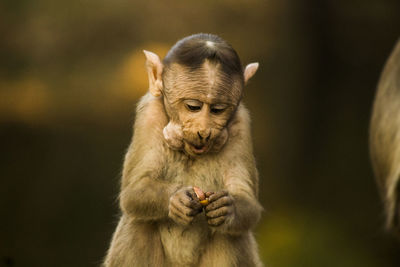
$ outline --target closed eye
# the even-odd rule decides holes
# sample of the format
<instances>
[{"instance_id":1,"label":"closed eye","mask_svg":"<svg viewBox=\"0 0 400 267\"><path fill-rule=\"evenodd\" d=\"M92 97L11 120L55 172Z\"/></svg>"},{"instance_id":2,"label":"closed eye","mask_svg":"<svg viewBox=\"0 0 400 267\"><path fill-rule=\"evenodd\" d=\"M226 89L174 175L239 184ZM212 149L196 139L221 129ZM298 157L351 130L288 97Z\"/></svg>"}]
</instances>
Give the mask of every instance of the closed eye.
<instances>
[{"instance_id":1,"label":"closed eye","mask_svg":"<svg viewBox=\"0 0 400 267\"><path fill-rule=\"evenodd\" d=\"M189 110L191 112L196 112L201 110L203 105L204 104L200 101L195 99L186 99L185 101L184 99L184 104L187 110Z\"/></svg>"},{"instance_id":2,"label":"closed eye","mask_svg":"<svg viewBox=\"0 0 400 267\"><path fill-rule=\"evenodd\" d=\"M219 108L211 108L211 113L216 114L222 113L225 109Z\"/></svg>"},{"instance_id":3,"label":"closed eye","mask_svg":"<svg viewBox=\"0 0 400 267\"><path fill-rule=\"evenodd\" d=\"M213 114L219 114L224 112L228 106L225 104L215 104L211 106L210 111Z\"/></svg>"},{"instance_id":4,"label":"closed eye","mask_svg":"<svg viewBox=\"0 0 400 267\"><path fill-rule=\"evenodd\" d=\"M201 106L197 106L186 104L187 109L191 111L199 111L201 108Z\"/></svg>"}]
</instances>

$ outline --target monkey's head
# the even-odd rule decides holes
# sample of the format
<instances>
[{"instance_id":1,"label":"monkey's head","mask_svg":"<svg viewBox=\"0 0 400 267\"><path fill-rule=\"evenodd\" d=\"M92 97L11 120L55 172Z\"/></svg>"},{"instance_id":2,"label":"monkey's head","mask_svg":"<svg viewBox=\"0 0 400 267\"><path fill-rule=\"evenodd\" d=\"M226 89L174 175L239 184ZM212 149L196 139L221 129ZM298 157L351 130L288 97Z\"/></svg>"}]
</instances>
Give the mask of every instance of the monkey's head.
<instances>
[{"instance_id":1,"label":"monkey's head","mask_svg":"<svg viewBox=\"0 0 400 267\"><path fill-rule=\"evenodd\" d=\"M152 95L163 98L165 110L169 120L163 131L164 137L167 143L172 149L181 150L192 156L197 156L209 152L218 152L226 142L229 136L227 128L242 98L244 85L255 73L258 67L258 63L250 64L243 70L240 60L236 52L229 44L219 37L211 34L197 34L185 38L177 42L168 53L162 63L157 55L151 52L144 51L147 59L147 68L149 79L149 89Z\"/></svg>"}]
</instances>

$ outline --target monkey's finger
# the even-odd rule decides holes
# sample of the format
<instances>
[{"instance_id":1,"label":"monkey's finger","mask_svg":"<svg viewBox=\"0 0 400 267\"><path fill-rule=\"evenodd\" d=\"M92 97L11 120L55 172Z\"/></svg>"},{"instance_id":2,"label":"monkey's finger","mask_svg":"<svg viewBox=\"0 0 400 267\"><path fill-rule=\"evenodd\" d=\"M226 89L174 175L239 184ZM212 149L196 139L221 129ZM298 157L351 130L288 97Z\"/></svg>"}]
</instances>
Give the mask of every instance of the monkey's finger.
<instances>
[{"instance_id":1,"label":"monkey's finger","mask_svg":"<svg viewBox=\"0 0 400 267\"><path fill-rule=\"evenodd\" d=\"M182 214L188 216L193 216L197 214L198 212L199 211L190 208L186 206L181 203L171 202L170 205L177 210Z\"/></svg>"},{"instance_id":2,"label":"monkey's finger","mask_svg":"<svg viewBox=\"0 0 400 267\"><path fill-rule=\"evenodd\" d=\"M207 221L210 226L215 226L213 227L219 226L225 222L226 218L225 216L220 216L222 217L218 217L216 218L210 219Z\"/></svg>"},{"instance_id":3,"label":"monkey's finger","mask_svg":"<svg viewBox=\"0 0 400 267\"><path fill-rule=\"evenodd\" d=\"M210 196L214 194L214 192L206 192L205 195L208 199Z\"/></svg>"},{"instance_id":4,"label":"monkey's finger","mask_svg":"<svg viewBox=\"0 0 400 267\"><path fill-rule=\"evenodd\" d=\"M222 191L221 191L214 193L210 195L209 200L211 202L215 201L220 198L224 196L227 196L228 195L228 191L224 190Z\"/></svg>"},{"instance_id":5,"label":"monkey's finger","mask_svg":"<svg viewBox=\"0 0 400 267\"><path fill-rule=\"evenodd\" d=\"M201 211L203 206L200 202L201 201L193 201L195 200L191 201L189 207L192 209L196 210Z\"/></svg>"},{"instance_id":6,"label":"monkey's finger","mask_svg":"<svg viewBox=\"0 0 400 267\"><path fill-rule=\"evenodd\" d=\"M197 200L199 199L197 193L196 193L194 188L196 187L189 187L188 190L185 191L187 197L191 198L190 199L198 201Z\"/></svg>"},{"instance_id":7,"label":"monkey's finger","mask_svg":"<svg viewBox=\"0 0 400 267\"><path fill-rule=\"evenodd\" d=\"M170 206L170 213L169 211L170 217L174 218L179 221L181 221L182 224L186 225L191 223L193 219L193 217L189 216L187 216L179 211L175 206L171 205Z\"/></svg>"},{"instance_id":8,"label":"monkey's finger","mask_svg":"<svg viewBox=\"0 0 400 267\"><path fill-rule=\"evenodd\" d=\"M184 225L185 226L190 224L191 223L187 221L183 219L183 218L176 214L171 214L169 217L175 222L181 225Z\"/></svg>"},{"instance_id":9,"label":"monkey's finger","mask_svg":"<svg viewBox=\"0 0 400 267\"><path fill-rule=\"evenodd\" d=\"M190 206L190 202L193 201L192 196L191 198L188 192L186 192L186 194L178 196L180 197L178 198L181 203L186 206Z\"/></svg>"},{"instance_id":10,"label":"monkey's finger","mask_svg":"<svg viewBox=\"0 0 400 267\"><path fill-rule=\"evenodd\" d=\"M179 199L181 203L187 207L197 210L201 209L202 207L202 205L200 204L198 199L194 200L195 199L191 198L186 195L183 196L179 198Z\"/></svg>"},{"instance_id":11,"label":"monkey's finger","mask_svg":"<svg viewBox=\"0 0 400 267\"><path fill-rule=\"evenodd\" d=\"M205 209L207 213L208 212L225 206L229 206L233 204L233 202L232 198L228 196L224 196L207 205Z\"/></svg>"},{"instance_id":12,"label":"monkey's finger","mask_svg":"<svg viewBox=\"0 0 400 267\"><path fill-rule=\"evenodd\" d=\"M229 214L233 211L232 210L230 207L226 206L220 208L207 212L206 213L206 217L211 219L214 218L215 218L228 215Z\"/></svg>"},{"instance_id":13,"label":"monkey's finger","mask_svg":"<svg viewBox=\"0 0 400 267\"><path fill-rule=\"evenodd\" d=\"M170 203L169 208L169 214L178 215L176 216L182 217L185 215L174 205L172 204L174 203Z\"/></svg>"},{"instance_id":14,"label":"monkey's finger","mask_svg":"<svg viewBox=\"0 0 400 267\"><path fill-rule=\"evenodd\" d=\"M187 222L178 214L174 211L175 210L170 209L168 215L171 219L179 224L183 225L187 225L189 223Z\"/></svg>"}]
</instances>

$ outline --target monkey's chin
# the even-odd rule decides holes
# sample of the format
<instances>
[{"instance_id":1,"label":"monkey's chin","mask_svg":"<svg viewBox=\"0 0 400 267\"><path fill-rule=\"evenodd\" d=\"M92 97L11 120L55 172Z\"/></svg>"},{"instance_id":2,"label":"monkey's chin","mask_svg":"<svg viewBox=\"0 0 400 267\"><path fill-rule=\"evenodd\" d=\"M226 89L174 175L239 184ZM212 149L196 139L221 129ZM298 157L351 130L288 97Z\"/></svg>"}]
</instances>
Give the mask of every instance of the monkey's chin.
<instances>
[{"instance_id":1,"label":"monkey's chin","mask_svg":"<svg viewBox=\"0 0 400 267\"><path fill-rule=\"evenodd\" d=\"M207 145L197 146L187 142L184 142L184 149L186 152L187 153L192 156L199 156L207 153L208 152L210 147Z\"/></svg>"}]
</instances>

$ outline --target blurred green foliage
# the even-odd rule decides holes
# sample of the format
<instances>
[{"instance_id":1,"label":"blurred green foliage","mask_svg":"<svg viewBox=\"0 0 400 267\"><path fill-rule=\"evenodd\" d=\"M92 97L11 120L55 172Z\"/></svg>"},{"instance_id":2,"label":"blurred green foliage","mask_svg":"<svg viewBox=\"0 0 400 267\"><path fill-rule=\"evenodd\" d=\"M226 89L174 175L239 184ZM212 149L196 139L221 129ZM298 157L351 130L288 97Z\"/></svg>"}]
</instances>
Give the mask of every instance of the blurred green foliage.
<instances>
[{"instance_id":1,"label":"blurred green foliage","mask_svg":"<svg viewBox=\"0 0 400 267\"><path fill-rule=\"evenodd\" d=\"M260 200L265 208L263 219L256 230L261 255L267 266L277 267L298 266L314 267L325 266L400 266L399 243L382 230L383 212L371 171L367 148L368 126L372 100L381 69L400 32L400 1L390 0L355 1L283 0L160 1L94 0L49 1L7 0L0 2L0 219L0 266L97 266L102 260L118 218L118 188L123 156L131 137L135 103L146 90L147 85L142 48L163 54L180 38L198 32L208 32L220 35L236 48L244 64L255 61L260 62L260 69L246 89L245 101L252 113L255 151L260 172Z\"/></svg>"}]
</instances>

